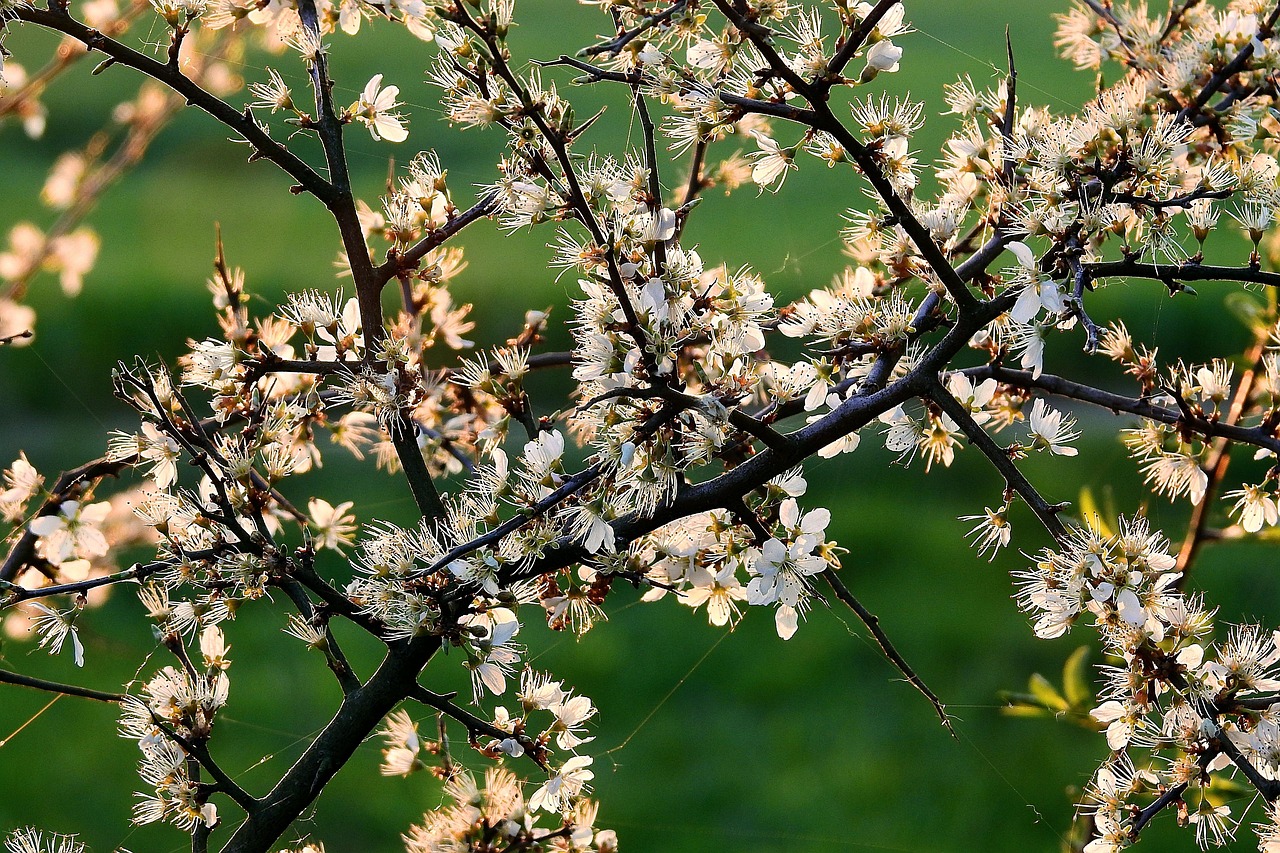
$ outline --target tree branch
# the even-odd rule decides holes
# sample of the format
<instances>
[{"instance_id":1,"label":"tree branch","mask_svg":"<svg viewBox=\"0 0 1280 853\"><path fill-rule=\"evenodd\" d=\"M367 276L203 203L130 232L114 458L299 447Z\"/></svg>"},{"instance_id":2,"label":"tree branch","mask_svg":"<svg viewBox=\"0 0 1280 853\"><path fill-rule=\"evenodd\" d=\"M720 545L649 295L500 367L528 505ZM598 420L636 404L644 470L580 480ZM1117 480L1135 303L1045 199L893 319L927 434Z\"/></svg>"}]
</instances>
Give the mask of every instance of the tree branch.
<instances>
[{"instance_id":1,"label":"tree branch","mask_svg":"<svg viewBox=\"0 0 1280 853\"><path fill-rule=\"evenodd\" d=\"M510 738L515 739L524 749L527 756L543 769L548 769L545 758L546 748L526 735L516 734L499 728L459 706L447 697L433 692L417 684L409 693L408 697L436 710L462 724L473 739L481 734L500 741Z\"/></svg>"},{"instance_id":2,"label":"tree branch","mask_svg":"<svg viewBox=\"0 0 1280 853\"><path fill-rule=\"evenodd\" d=\"M854 612L871 633L883 654L914 688L922 694L933 706L942 724L953 738L958 738L944 705L936 695L914 671L897 650L879 624L879 618L865 608L861 603L848 589L831 568L827 568L821 574L831 587L836 597Z\"/></svg>"},{"instance_id":3,"label":"tree branch","mask_svg":"<svg viewBox=\"0 0 1280 853\"><path fill-rule=\"evenodd\" d=\"M1008 486L1021 496L1055 540L1061 543L1067 539L1067 530L1057 515L1063 506L1048 503L1016 466L1006 450L998 445L980 425L976 423L970 412L938 382L929 393L929 397L954 421L970 440L988 459L1004 478Z\"/></svg>"},{"instance_id":4,"label":"tree branch","mask_svg":"<svg viewBox=\"0 0 1280 853\"><path fill-rule=\"evenodd\" d=\"M442 645L439 637L419 637L407 644L393 646L372 678L362 687L345 696L335 716L270 792L258 801L258 808L237 828L221 853L265 853L321 792L387 714L417 687L416 676Z\"/></svg>"},{"instance_id":5,"label":"tree branch","mask_svg":"<svg viewBox=\"0 0 1280 853\"><path fill-rule=\"evenodd\" d=\"M327 204L334 194L334 188L285 146L271 138L267 131L255 121L247 110L242 113L199 86L175 67L155 60L77 21L59 7L40 9L19 4L13 11L15 18L65 34L110 57L115 63L133 68L180 93L190 105L197 107L238 133L253 146L256 156L271 161L296 181L301 189L312 194Z\"/></svg>"},{"instance_id":6,"label":"tree branch","mask_svg":"<svg viewBox=\"0 0 1280 853\"><path fill-rule=\"evenodd\" d=\"M607 53L615 57L633 41L655 27L665 25L677 14L685 10L689 0L676 0L665 9L647 17L631 29L622 31L615 38L585 48L577 54L581 57L589 57Z\"/></svg>"},{"instance_id":7,"label":"tree branch","mask_svg":"<svg viewBox=\"0 0 1280 853\"><path fill-rule=\"evenodd\" d=\"M105 457L100 457L76 468L65 472L58 478L45 501L35 513L35 517L47 516L57 514L62 503L70 499L78 492L80 484L110 476L116 476L134 460L110 460ZM0 580L13 581L32 558L38 537L28 526L9 551L0 567Z\"/></svg>"},{"instance_id":8,"label":"tree branch","mask_svg":"<svg viewBox=\"0 0 1280 853\"><path fill-rule=\"evenodd\" d=\"M1180 121L1187 121L1195 114L1201 111L1208 102L1230 78L1245 70L1254 53L1254 39L1245 44L1231 61L1211 77L1192 102L1181 109L1177 116ZM1273 34L1275 25L1280 17L1280 2L1259 27L1257 33L1257 40L1262 41L1270 39Z\"/></svg>"},{"instance_id":9,"label":"tree branch","mask_svg":"<svg viewBox=\"0 0 1280 853\"><path fill-rule=\"evenodd\" d=\"M0 670L0 682L54 693L99 701L109 703L120 703L126 698L124 694L100 691L75 685L65 684L23 675L5 670Z\"/></svg>"},{"instance_id":10,"label":"tree branch","mask_svg":"<svg viewBox=\"0 0 1280 853\"><path fill-rule=\"evenodd\" d=\"M1055 395L1088 403L1119 413L1124 412L1167 424L1182 426L1191 431L1212 438L1221 437L1280 453L1280 442L1272 432L1259 427L1242 427L1227 423L1187 415L1182 412L1158 406L1143 398L1131 398L1048 374L1035 377L1028 371L1013 370L996 365L986 365L974 368L966 368L962 372L974 379L994 378L1000 382L1018 387L1040 389Z\"/></svg>"}]
</instances>

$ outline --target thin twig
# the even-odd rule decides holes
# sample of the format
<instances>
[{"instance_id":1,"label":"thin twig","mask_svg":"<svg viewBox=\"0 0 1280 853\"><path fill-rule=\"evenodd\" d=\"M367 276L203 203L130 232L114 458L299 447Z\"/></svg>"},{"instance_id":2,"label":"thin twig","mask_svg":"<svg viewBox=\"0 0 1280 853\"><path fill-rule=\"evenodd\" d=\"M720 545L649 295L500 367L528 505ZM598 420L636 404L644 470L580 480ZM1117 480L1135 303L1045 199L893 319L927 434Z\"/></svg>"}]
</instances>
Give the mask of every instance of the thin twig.
<instances>
[{"instance_id":1,"label":"thin twig","mask_svg":"<svg viewBox=\"0 0 1280 853\"><path fill-rule=\"evenodd\" d=\"M1180 6L1175 7L1171 1L1170 14L1159 38L1158 43L1163 45L1180 25L1188 12L1203 0L1185 0Z\"/></svg>"},{"instance_id":2,"label":"thin twig","mask_svg":"<svg viewBox=\"0 0 1280 853\"><path fill-rule=\"evenodd\" d=\"M633 41L655 27L666 25L677 14L683 11L688 4L688 0L676 0L672 4L663 10L647 17L635 26L621 32L614 38L583 49L577 54L582 57L589 57L607 53L615 57Z\"/></svg>"},{"instance_id":3,"label":"thin twig","mask_svg":"<svg viewBox=\"0 0 1280 853\"><path fill-rule=\"evenodd\" d=\"M1043 390L1055 395L1088 403L1107 409L1115 413L1128 413L1185 429L1210 438L1225 437L1234 442L1251 445L1280 453L1280 441L1272 431L1258 427L1243 427L1199 417L1195 415L1156 405L1146 398L1132 398L1079 383L1051 374L1042 374L1037 377L1027 371L1014 370L997 365L985 365L980 367L966 368L960 371L974 379L994 378L1000 382L1022 388Z\"/></svg>"},{"instance_id":4,"label":"thin twig","mask_svg":"<svg viewBox=\"0 0 1280 853\"><path fill-rule=\"evenodd\" d=\"M54 693L99 701L109 703L120 703L126 698L124 694L100 691L75 685L60 683L24 675L0 669L0 682Z\"/></svg>"},{"instance_id":5,"label":"thin twig","mask_svg":"<svg viewBox=\"0 0 1280 853\"><path fill-rule=\"evenodd\" d=\"M1223 435L1213 440L1208 458L1202 467L1207 473L1207 482L1200 501L1194 506L1187 530L1177 557L1178 586L1182 586L1205 538L1209 509L1224 478L1230 463L1230 440ZM1244 358L1249 366L1242 376L1222 423L1236 426L1247 408L1253 394L1266 349L1266 337L1255 342Z\"/></svg>"},{"instance_id":6,"label":"thin twig","mask_svg":"<svg viewBox=\"0 0 1280 853\"><path fill-rule=\"evenodd\" d=\"M844 69L864 44L880 21L900 0L880 0L876 4L858 24L843 40L827 66L824 74L813 82L816 87L829 87L840 81Z\"/></svg>"},{"instance_id":7,"label":"thin twig","mask_svg":"<svg viewBox=\"0 0 1280 853\"><path fill-rule=\"evenodd\" d=\"M328 665L338 681L344 693L349 695L363 686L355 674L327 624L322 626L325 633L325 642L319 647L325 656ZM316 615L314 606L298 580L288 580L279 584L295 605L301 617L314 625Z\"/></svg>"},{"instance_id":8,"label":"thin twig","mask_svg":"<svg viewBox=\"0 0 1280 853\"><path fill-rule=\"evenodd\" d=\"M831 568L827 568L822 573L823 578L828 582L837 598L854 612L871 633L883 654L914 688L922 694L932 705L942 724L953 738L958 738L944 705L937 696L915 672L897 650L879 624L879 618L864 607L861 603L849 590Z\"/></svg>"},{"instance_id":9,"label":"thin twig","mask_svg":"<svg viewBox=\"0 0 1280 853\"><path fill-rule=\"evenodd\" d=\"M499 729L491 723L471 713L450 700L447 696L435 693L419 685L410 690L408 697L434 709L465 726L473 739L480 734L499 740L513 739L523 747L527 756L542 768L546 769L546 748L527 736Z\"/></svg>"},{"instance_id":10,"label":"thin twig","mask_svg":"<svg viewBox=\"0 0 1280 853\"><path fill-rule=\"evenodd\" d=\"M118 64L133 68L180 93L189 104L207 113L239 134L252 145L257 156L275 164L296 181L301 189L327 202L333 196L333 187L286 147L272 138L252 117L248 111L240 112L201 87L174 67L157 61L77 21L59 7L41 9L27 5L19 5L11 12L16 18L65 34L108 56Z\"/></svg>"},{"instance_id":11,"label":"thin twig","mask_svg":"<svg viewBox=\"0 0 1280 853\"><path fill-rule=\"evenodd\" d=\"M1266 41L1271 37L1280 15L1280 2L1259 26L1255 39L1250 39L1230 62L1211 77L1192 102L1183 107L1177 116L1180 121L1187 121L1195 114L1200 112L1208 102L1225 84L1231 77L1245 70L1255 51L1254 42Z\"/></svg>"},{"instance_id":12,"label":"thin twig","mask_svg":"<svg viewBox=\"0 0 1280 853\"><path fill-rule=\"evenodd\" d=\"M1067 539L1067 530L1058 516L1064 506L1051 504L1043 498L1017 467L1005 449L1000 447L974 419L966 408L939 382L929 394L930 398L954 421L970 440L988 459L1004 478L1009 488L1013 489L1028 505L1053 537L1060 543Z\"/></svg>"}]
</instances>

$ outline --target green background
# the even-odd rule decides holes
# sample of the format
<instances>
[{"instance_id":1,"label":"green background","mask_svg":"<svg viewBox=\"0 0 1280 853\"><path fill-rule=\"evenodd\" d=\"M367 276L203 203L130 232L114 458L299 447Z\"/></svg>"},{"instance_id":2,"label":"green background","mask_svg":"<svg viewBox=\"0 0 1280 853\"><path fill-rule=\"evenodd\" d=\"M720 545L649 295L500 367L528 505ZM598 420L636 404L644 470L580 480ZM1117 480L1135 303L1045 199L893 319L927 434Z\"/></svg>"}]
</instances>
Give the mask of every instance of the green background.
<instances>
[{"instance_id":1,"label":"green background","mask_svg":"<svg viewBox=\"0 0 1280 853\"><path fill-rule=\"evenodd\" d=\"M1058 849L1070 822L1073 799L1107 751L1103 738L1062 722L1002 715L997 691L1022 688L1032 671L1057 676L1070 651L1094 638L1086 627L1057 642L1037 641L1011 601L1010 571L1048 540L1023 507L1014 511L1014 547L988 564L965 545L963 516L999 502L1002 484L972 449L926 479L921 465L898 467L870 435L854 455L809 464L807 505L833 508L832 534L849 550L842 576L955 715L958 740L947 738L929 707L886 663L849 612L817 606L791 642L777 639L769 612L754 610L730 637L670 598L647 606L625 589L612 600L611 617L580 641L545 630L536 611L525 614L528 659L594 698L601 711L593 732L601 826L616 828L626 851L794 850L1011 851ZM335 231L318 202L289 196L287 180L266 163L250 164L209 118L184 114L157 140L145 164L107 195L91 222L104 238L102 255L80 298L67 301L46 276L29 297L39 313L38 339L26 349L0 351L0 456L6 464L22 448L47 476L103 451L105 428L133 428L128 412L110 397L109 372L119 358L176 358L187 338L217 335L206 292L215 222L221 222L230 263L244 267L262 315L289 289L334 288ZM50 697L8 688L0 699L0 830L26 824L81 834L94 850L178 851L186 842L170 828L128 827L136 747L115 736L113 709L64 698L33 720ZM942 85L964 72L985 86L999 79L985 57L1002 62L1006 23L1018 54L1020 98L1064 111L1088 96L1095 81L1052 56L1052 4L985 2L909 3L917 34L903 38L903 71L875 83L926 100L932 119L914 143L923 164L933 162L954 117L939 118ZM860 179L805 157L777 195L710 193L685 235L709 263L754 266L784 300L825 285L843 264L837 232L844 208L866 204ZM250 793L263 794L325 721L339 694L321 660L280 635L285 609L263 601L226 626L233 661L231 699L212 746ZM375 205L392 155L401 163L421 148L438 150L460 205L493 176L501 135L450 130L422 79L431 50L383 25L369 38L331 40L339 102L352 101L373 72L402 87L412 137L400 147L374 142L358 127L348 133L358 194ZM573 280L545 270L550 229L507 236L485 222L464 235L470 266L453 287L457 300L474 302L480 344L498 342L517 331L523 310L556 305L552 348L563 347ZM49 224L35 200L55 153L81 143L137 81L126 68L91 77L82 62L49 95L49 132L33 142L12 125L0 130L0 228L27 217ZM378 743L367 743L296 828L339 850L398 850L397 834L440 798L431 780L378 778ZM1199 297L1169 300L1160 285L1138 282L1100 292L1090 305L1100 323L1118 316L1166 357L1233 353L1246 335L1220 308L1225 285L1204 284ZM22 643L5 642L4 667L109 689L166 664L132 595L121 593L82 621L88 661L83 673ZM1109 416L1079 411L1086 433L1080 458L1024 463L1051 500L1074 500L1085 483L1113 493L1118 509L1132 513L1143 499ZM1209 589L1225 620L1275 619L1274 553L1257 544L1208 549L1191 585ZM609 27L606 15L564 0L525 0L510 40L516 63L575 50ZM413 506L402 483L330 453L323 472L292 484L292 497L355 498L360 517L409 521ZM611 104L593 139L605 151L636 134L619 91L572 90L580 116ZM1094 370L1109 387L1127 388L1112 364L1082 358L1078 330L1050 343L1050 371ZM37 67L51 40L19 26L6 43L27 68ZM1145 849L1191 849L1194 841L1165 814L1148 832ZM423 681L437 691L465 687L456 655L432 662ZM253 54L243 72L254 81L268 62L302 87L294 58ZM1149 508L1155 523L1177 538L1185 510L1157 500ZM363 674L376 662L377 646L352 633L343 638ZM1213 261L1243 262L1244 244L1227 240ZM349 569L332 556L323 573L344 580ZM549 395L566 391L562 378L542 380ZM683 179L682 164L666 172L669 187ZM1235 849L1254 848L1246 828Z\"/></svg>"}]
</instances>

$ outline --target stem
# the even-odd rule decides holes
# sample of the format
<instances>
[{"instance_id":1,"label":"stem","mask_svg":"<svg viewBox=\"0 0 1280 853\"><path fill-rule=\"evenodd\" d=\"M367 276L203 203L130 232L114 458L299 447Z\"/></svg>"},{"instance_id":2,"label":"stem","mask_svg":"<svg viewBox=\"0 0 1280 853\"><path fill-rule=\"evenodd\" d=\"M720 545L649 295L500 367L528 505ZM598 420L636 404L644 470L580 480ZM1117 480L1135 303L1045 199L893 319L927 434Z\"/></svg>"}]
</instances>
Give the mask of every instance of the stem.
<instances>
[{"instance_id":1,"label":"stem","mask_svg":"<svg viewBox=\"0 0 1280 853\"><path fill-rule=\"evenodd\" d=\"M301 189L325 201L332 197L334 188L284 145L272 139L252 117L248 111L240 112L201 87L174 67L157 61L77 21L59 7L41 9L20 4L12 13L18 19L65 34L110 57L115 63L133 68L173 89L184 97L188 104L202 110L239 134L252 145L258 157L271 161L293 178Z\"/></svg>"},{"instance_id":2,"label":"stem","mask_svg":"<svg viewBox=\"0 0 1280 853\"><path fill-rule=\"evenodd\" d=\"M865 608L843 583L833 570L829 568L821 573L832 589L837 598L852 610L869 630L884 655L915 689L925 696L933 706L942 724L953 738L958 738L944 705L936 695L914 671L897 650L879 624L879 618Z\"/></svg>"},{"instance_id":3,"label":"stem","mask_svg":"<svg viewBox=\"0 0 1280 853\"><path fill-rule=\"evenodd\" d=\"M389 712L416 688L416 678L422 668L442 646L438 637L420 637L406 645L392 647L373 677L362 687L345 696L332 720L270 792L258 802L258 806L238 828L222 849L222 853L265 853L312 802Z\"/></svg>"},{"instance_id":4,"label":"stem","mask_svg":"<svg viewBox=\"0 0 1280 853\"><path fill-rule=\"evenodd\" d=\"M1005 479L1008 486L1020 495L1054 538L1061 544L1067 537L1067 529L1058 517L1063 505L1052 505L1047 502L1016 466L1006 450L998 445L980 425L976 423L968 410L939 383L928 395L959 426L973 445L979 448Z\"/></svg>"},{"instance_id":5,"label":"stem","mask_svg":"<svg viewBox=\"0 0 1280 853\"><path fill-rule=\"evenodd\" d=\"M1230 463L1230 439L1221 436L1213 440L1209 456L1204 466L1208 473L1208 479L1204 493L1199 503L1195 505L1188 528L1177 557L1178 587L1184 586L1187 575L1204 541L1210 507L1215 499L1217 490L1224 478ZM1245 357L1250 366L1242 376L1223 422L1228 425L1236 425L1246 410L1252 397L1267 342L1265 337L1255 342Z\"/></svg>"},{"instance_id":6,"label":"stem","mask_svg":"<svg viewBox=\"0 0 1280 853\"><path fill-rule=\"evenodd\" d=\"M124 694L106 692L78 686L50 681L20 674L0 669L0 682L65 695L96 700L101 702L112 703L120 703L126 698Z\"/></svg>"}]
</instances>

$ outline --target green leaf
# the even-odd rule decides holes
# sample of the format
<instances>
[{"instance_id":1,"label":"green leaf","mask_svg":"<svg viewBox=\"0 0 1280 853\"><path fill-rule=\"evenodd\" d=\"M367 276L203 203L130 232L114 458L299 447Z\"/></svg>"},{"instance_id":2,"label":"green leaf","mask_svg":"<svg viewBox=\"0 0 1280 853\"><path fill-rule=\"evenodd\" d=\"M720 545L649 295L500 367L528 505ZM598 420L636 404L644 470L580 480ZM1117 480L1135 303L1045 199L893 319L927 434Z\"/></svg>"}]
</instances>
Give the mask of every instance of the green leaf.
<instances>
[{"instance_id":1,"label":"green leaf","mask_svg":"<svg viewBox=\"0 0 1280 853\"><path fill-rule=\"evenodd\" d=\"M1080 518L1089 528L1102 537L1112 537L1115 533L1107 519L1114 519L1115 515L1111 511L1109 506L1105 511L1098 507L1098 500L1093 495L1093 490L1086 485L1080 491ZM1106 502L1110 505L1110 501Z\"/></svg>"},{"instance_id":2,"label":"green leaf","mask_svg":"<svg viewBox=\"0 0 1280 853\"><path fill-rule=\"evenodd\" d=\"M1063 691L1072 708L1080 708L1087 705L1091 705L1093 701L1093 692L1090 687L1087 675L1088 671L1087 662L1089 651L1088 646L1081 646L1072 653L1064 664L1063 675Z\"/></svg>"},{"instance_id":3,"label":"green leaf","mask_svg":"<svg viewBox=\"0 0 1280 853\"><path fill-rule=\"evenodd\" d=\"M1080 514L1083 522L1093 531L1102 536L1108 537L1113 536L1114 532L1106 520L1110 515L1102 512L1091 488L1087 486L1081 489L1079 498Z\"/></svg>"},{"instance_id":4,"label":"green leaf","mask_svg":"<svg viewBox=\"0 0 1280 853\"><path fill-rule=\"evenodd\" d=\"M1049 716L1049 713L1035 696L1027 694L1002 690L997 693L998 700L1004 703L1001 707L1001 713L1008 716L1029 717L1040 717Z\"/></svg>"},{"instance_id":5,"label":"green leaf","mask_svg":"<svg viewBox=\"0 0 1280 853\"><path fill-rule=\"evenodd\" d=\"M1031 693L1045 708L1057 712L1064 712L1070 709L1070 704L1045 677L1035 672L1029 680L1029 689Z\"/></svg>"}]
</instances>

